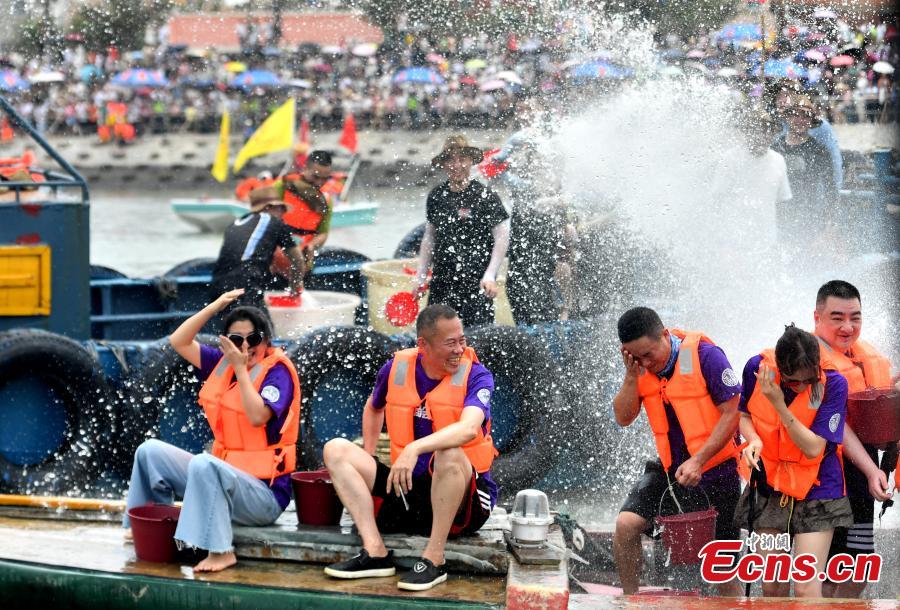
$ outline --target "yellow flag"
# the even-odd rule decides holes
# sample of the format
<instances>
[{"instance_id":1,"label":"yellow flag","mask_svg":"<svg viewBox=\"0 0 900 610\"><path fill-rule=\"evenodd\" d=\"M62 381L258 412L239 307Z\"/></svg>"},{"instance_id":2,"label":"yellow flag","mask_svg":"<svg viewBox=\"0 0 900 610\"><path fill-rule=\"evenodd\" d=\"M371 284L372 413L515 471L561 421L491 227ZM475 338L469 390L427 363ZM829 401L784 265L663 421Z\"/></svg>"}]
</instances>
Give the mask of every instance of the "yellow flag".
<instances>
[{"instance_id":1,"label":"yellow flag","mask_svg":"<svg viewBox=\"0 0 900 610\"><path fill-rule=\"evenodd\" d=\"M229 140L230 124L230 118L227 110L225 110L222 117L222 121L220 129L220 135L214 162L211 172L214 178L219 182L223 182L227 179L228 175Z\"/></svg>"},{"instance_id":2,"label":"yellow flag","mask_svg":"<svg viewBox=\"0 0 900 610\"><path fill-rule=\"evenodd\" d=\"M250 158L275 152L290 149L293 143L295 116L295 100L291 99L273 112L254 133L238 153L233 166L235 172L239 171Z\"/></svg>"}]
</instances>

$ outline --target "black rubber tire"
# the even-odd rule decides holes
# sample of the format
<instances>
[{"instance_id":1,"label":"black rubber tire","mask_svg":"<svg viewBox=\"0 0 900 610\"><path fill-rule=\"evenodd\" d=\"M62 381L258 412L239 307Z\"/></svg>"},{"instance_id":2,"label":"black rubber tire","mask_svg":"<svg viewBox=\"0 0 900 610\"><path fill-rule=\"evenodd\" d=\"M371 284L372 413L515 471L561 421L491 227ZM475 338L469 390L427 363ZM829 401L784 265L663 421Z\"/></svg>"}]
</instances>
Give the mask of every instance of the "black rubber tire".
<instances>
[{"instance_id":1,"label":"black rubber tire","mask_svg":"<svg viewBox=\"0 0 900 610\"><path fill-rule=\"evenodd\" d=\"M491 470L492 476L506 493L534 486L556 463L564 427L562 419L565 390L561 381L561 372L542 343L534 337L514 327L502 326L482 326L466 330L468 344L475 349L480 361L494 376L496 392L505 383L510 384L509 390L519 397L520 403L516 429L508 438L503 451L495 460Z\"/></svg>"},{"instance_id":2,"label":"black rubber tire","mask_svg":"<svg viewBox=\"0 0 900 610\"><path fill-rule=\"evenodd\" d=\"M352 250L337 247L325 246L316 253L315 263L318 265L326 265L368 262L371 260L368 256Z\"/></svg>"},{"instance_id":3,"label":"black rubber tire","mask_svg":"<svg viewBox=\"0 0 900 610\"><path fill-rule=\"evenodd\" d=\"M142 356L135 364L126 382L128 397L128 408L123 410L123 420L128 422L126 432L123 437L131 455L140 443L150 438L158 438L160 433L159 426L164 409L182 410L188 429L197 429L199 435L211 437L204 415L196 401L202 384L198 377L198 371L173 350L167 339L162 339L147 347ZM212 335L198 335L197 340L204 345L218 346L218 338Z\"/></svg>"},{"instance_id":4,"label":"black rubber tire","mask_svg":"<svg viewBox=\"0 0 900 610\"><path fill-rule=\"evenodd\" d=\"M425 230L425 223L422 223L407 233L399 242L393 256L395 258L414 258L418 257L421 243Z\"/></svg>"},{"instance_id":5,"label":"black rubber tire","mask_svg":"<svg viewBox=\"0 0 900 610\"><path fill-rule=\"evenodd\" d=\"M216 258L195 258L183 262L176 265L163 274L163 277L183 277L206 276L211 275L217 260Z\"/></svg>"},{"instance_id":6,"label":"black rubber tire","mask_svg":"<svg viewBox=\"0 0 900 610\"><path fill-rule=\"evenodd\" d=\"M127 275L112 268L100 265L92 265L90 267L90 280L121 279L127 278Z\"/></svg>"},{"instance_id":7,"label":"black rubber tire","mask_svg":"<svg viewBox=\"0 0 900 610\"><path fill-rule=\"evenodd\" d=\"M23 466L9 461L0 454L0 489L3 493L50 495L90 492L97 478L109 465L119 432L116 410L97 358L77 342L56 334L38 330L16 330L0 334L0 388L17 379L33 377L54 391L66 412L66 428L61 446L41 463L31 466ZM20 409L28 409L31 405L23 404Z\"/></svg>"},{"instance_id":8,"label":"black rubber tire","mask_svg":"<svg viewBox=\"0 0 900 610\"><path fill-rule=\"evenodd\" d=\"M305 278L304 287L309 290L334 291L355 294L362 297L362 286L359 270L347 270L325 275L317 275L314 268L313 272ZM360 253L347 249L325 246L317 254L315 261L315 266L320 269L329 266L366 263L372 259ZM356 323L365 323L366 316L363 304L357 310ZM288 284L284 279L282 285L286 289Z\"/></svg>"},{"instance_id":9,"label":"black rubber tire","mask_svg":"<svg viewBox=\"0 0 900 610\"><path fill-rule=\"evenodd\" d=\"M316 406L317 387L330 375L342 369L349 371L360 378L361 383L371 391L378 371L400 347L395 341L387 336L364 327L339 327L310 333L296 343L287 346L286 353L297 367L302 389L300 442L298 446L304 468L315 469L322 465L322 457L318 446L319 440L311 415ZM348 409L357 409L360 423L366 396L360 402L347 405Z\"/></svg>"}]
</instances>

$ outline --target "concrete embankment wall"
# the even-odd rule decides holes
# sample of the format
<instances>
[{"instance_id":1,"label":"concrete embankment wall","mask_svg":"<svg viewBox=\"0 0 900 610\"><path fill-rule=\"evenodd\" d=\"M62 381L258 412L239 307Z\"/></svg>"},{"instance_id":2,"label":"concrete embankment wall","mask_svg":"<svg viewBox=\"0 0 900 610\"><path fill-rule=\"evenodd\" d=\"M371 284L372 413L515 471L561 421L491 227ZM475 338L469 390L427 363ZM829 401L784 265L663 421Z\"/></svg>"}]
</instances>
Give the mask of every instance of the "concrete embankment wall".
<instances>
[{"instance_id":1,"label":"concrete embankment wall","mask_svg":"<svg viewBox=\"0 0 900 610\"><path fill-rule=\"evenodd\" d=\"M233 189L234 179L220 186L211 179L209 172L216 151L218 135L176 134L142 136L130 145L100 144L95 136L50 137L50 143L86 177L91 187L105 190L146 188L156 190L171 188L182 190L198 189L198 194L223 195ZM472 144L487 149L501 146L509 134L509 130L441 130L415 131L360 131L358 151L364 161L357 184L378 187L401 185L416 186L428 180L430 159L439 152L446 137L452 133L463 132ZM834 126L842 149L867 153L879 148L899 148L897 125L846 124ZM285 152L254 159L242 170L242 175L252 175L264 169L278 171L289 155ZM312 146L342 152L338 144L341 132L313 133ZM5 147L0 156L9 156L19 153L26 140L20 137L11 145ZM241 138L234 136L230 142L232 158L243 142ZM350 157L341 155L338 165L345 165ZM39 154L39 163L46 164L44 158Z\"/></svg>"},{"instance_id":2,"label":"concrete embankment wall","mask_svg":"<svg viewBox=\"0 0 900 610\"><path fill-rule=\"evenodd\" d=\"M218 141L218 135L169 134L142 136L130 145L100 144L95 137L51 137L50 142L88 181L91 187L105 190L149 188L155 190L170 188L182 190L197 188L198 194L223 195L233 189L234 177L220 187L210 176L210 168L215 155ZM358 133L358 152L365 163L358 174L358 184L379 187L390 187L398 184L415 185L427 179L430 169L430 159L440 151L446 136L463 131L472 144L486 148L499 147L511 133L507 130L442 130L425 131L368 131ZM349 154L339 146L340 131L312 135L312 146L339 153L335 167L344 168L349 164ZM266 169L278 172L290 155L287 151L252 159L239 175L248 176ZM242 138L233 137L230 143L232 159L243 142ZM4 156L12 154L22 143L18 142L4 152ZM44 157L39 155L40 162L44 163Z\"/></svg>"}]
</instances>

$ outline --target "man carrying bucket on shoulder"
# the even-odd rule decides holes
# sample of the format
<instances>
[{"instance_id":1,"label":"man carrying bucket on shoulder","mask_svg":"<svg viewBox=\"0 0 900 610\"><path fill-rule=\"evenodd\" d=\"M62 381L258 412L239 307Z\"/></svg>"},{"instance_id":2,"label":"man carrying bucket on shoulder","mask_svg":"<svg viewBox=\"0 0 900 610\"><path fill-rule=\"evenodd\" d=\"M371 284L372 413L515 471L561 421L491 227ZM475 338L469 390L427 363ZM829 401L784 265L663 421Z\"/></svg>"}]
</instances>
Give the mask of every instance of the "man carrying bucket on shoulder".
<instances>
[{"instance_id":1,"label":"man carrying bucket on shoulder","mask_svg":"<svg viewBox=\"0 0 900 610\"><path fill-rule=\"evenodd\" d=\"M717 511L716 540L739 539L739 530L731 523L740 488L735 459L737 449L734 439L738 421L737 406L742 386L723 351L701 333L665 328L656 311L645 307L636 307L624 313L618 321L618 332L626 373L621 387L613 402L616 421L622 426L630 425L639 416L642 404L653 432L659 459L647 462L644 473L631 490L616 520L613 550L624 594L637 594L641 564L641 534L650 532L653 519L658 516L661 504L687 511L703 510L711 506ZM740 595L739 583L731 582L719 586L721 595ZM699 488L701 493L684 488Z\"/></svg>"},{"instance_id":2,"label":"man carrying bucket on shoulder","mask_svg":"<svg viewBox=\"0 0 900 610\"><path fill-rule=\"evenodd\" d=\"M748 361L743 372L743 393L739 408L741 412L740 431L747 442L742 454L742 473L747 477L754 468L750 485L743 492L734 518L737 525L747 524L760 536L784 534L792 535L794 558L810 553L816 559L816 573L824 573L834 528L852 525L852 512L844 490L841 444L844 436L847 396L847 382L828 360L820 356L819 343L813 335L790 324L777 342L774 350L766 350ZM799 597L822 597L822 580L813 579L794 582L794 596ZM762 589L765 596L788 596L791 583L763 581ZM759 553L764 557L775 550L761 547Z\"/></svg>"},{"instance_id":3,"label":"man carrying bucket on shoulder","mask_svg":"<svg viewBox=\"0 0 900 610\"><path fill-rule=\"evenodd\" d=\"M386 549L381 533L401 533L430 536L421 558L397 584L401 590L424 591L447 580L444 551L448 537L475 533L487 520L496 501L498 488L490 476L490 467L497 452L492 442L490 402L494 387L493 375L479 363L473 348L467 347L461 319L451 307L431 304L420 313L417 322L418 347L398 351L380 370L363 414L363 449L343 438L332 439L324 447L323 457L338 495L353 518L364 546L358 555L324 568L327 575L345 579L394 576L393 552ZM380 463L373 455L385 419L391 446L391 466Z\"/></svg>"},{"instance_id":4,"label":"man carrying bucket on shoulder","mask_svg":"<svg viewBox=\"0 0 900 610\"><path fill-rule=\"evenodd\" d=\"M891 363L871 345L859 339L862 325L861 297L858 289L846 281L832 280L823 285L818 291L814 316L814 333L818 340L823 354L847 380L850 394L872 388L887 388L897 383L898 377L891 378ZM844 430L844 454L850 459L844 463L846 489L853 514L853 525L848 528L836 528L829 555L844 553L854 556L866 553L874 553L874 500L884 501L890 498L887 474L892 469L888 461L896 460L896 446L885 452L881 469L878 464L878 447L860 442L855 432L847 425ZM846 598L859 597L867 584L850 581L838 584L829 581L822 587L825 597Z\"/></svg>"}]
</instances>

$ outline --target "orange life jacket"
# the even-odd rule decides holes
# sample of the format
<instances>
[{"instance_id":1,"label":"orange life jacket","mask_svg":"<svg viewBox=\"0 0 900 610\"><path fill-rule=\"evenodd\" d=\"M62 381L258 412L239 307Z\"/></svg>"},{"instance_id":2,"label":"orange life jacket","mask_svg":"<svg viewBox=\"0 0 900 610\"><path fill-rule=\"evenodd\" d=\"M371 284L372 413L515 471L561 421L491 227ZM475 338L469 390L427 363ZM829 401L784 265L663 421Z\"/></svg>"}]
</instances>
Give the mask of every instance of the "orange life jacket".
<instances>
[{"instance_id":1,"label":"orange life jacket","mask_svg":"<svg viewBox=\"0 0 900 610\"><path fill-rule=\"evenodd\" d=\"M874 387L888 387L892 385L891 374L891 366L889 360L879 353L873 346L862 340L857 340L853 345L849 356L834 349L819 337L820 349L834 365L835 369L847 379L850 393L862 391Z\"/></svg>"},{"instance_id":2,"label":"orange life jacket","mask_svg":"<svg viewBox=\"0 0 900 610\"><path fill-rule=\"evenodd\" d=\"M249 372L253 386L258 392L269 370L278 363L284 364L290 373L294 386L294 392L285 421L280 431L280 440L274 444L268 444L265 425L255 426L251 424L244 410L239 386L236 382L233 368L226 358L222 358L203 385L199 394L199 402L203 409L214 435L212 454L244 472L261 479L268 479L271 484L275 477L293 472L296 466L296 445L299 434L299 409L301 393L299 379L292 363L280 348L270 348L263 360L251 368Z\"/></svg>"},{"instance_id":3,"label":"orange life jacket","mask_svg":"<svg viewBox=\"0 0 900 610\"><path fill-rule=\"evenodd\" d=\"M316 206L309 203L296 188L295 183L303 180L299 174L287 174L282 181L284 193L283 199L288 208L281 220L291 228L301 233L302 245L309 243L315 235L325 214L316 211ZM316 194L320 199L319 208L324 210L327 203L320 190L316 189ZM309 189L303 189L308 191L304 196L311 197Z\"/></svg>"},{"instance_id":4,"label":"orange life jacket","mask_svg":"<svg viewBox=\"0 0 900 610\"><path fill-rule=\"evenodd\" d=\"M798 500L804 500L812 486L817 483L820 465L824 457L824 451L815 458L807 458L792 440L774 407L763 394L757 382L747 406L753 425L762 442L761 456L765 469L767 482L772 488ZM788 407L792 415L807 428L811 426L823 400L827 369L834 370L834 366L825 358L821 358L821 369L818 383L807 387L802 393L798 394ZM763 351L761 365L765 363L775 374L774 383L779 384L781 378L775 362L774 349ZM837 453L842 466L842 447L838 444ZM742 475L747 473L746 465L742 462Z\"/></svg>"},{"instance_id":5,"label":"orange life jacket","mask_svg":"<svg viewBox=\"0 0 900 610\"><path fill-rule=\"evenodd\" d=\"M245 202L249 202L249 193L253 190L275 184L276 180L274 178L268 179L260 179L254 176L253 176L240 180L235 189L235 197L240 201Z\"/></svg>"},{"instance_id":6,"label":"orange life jacket","mask_svg":"<svg viewBox=\"0 0 900 610\"><path fill-rule=\"evenodd\" d=\"M647 371L638 379L638 391L651 427L659 456L666 471L672 466L672 458L668 435L669 427L665 409L665 402L672 406L683 432L688 451L691 455L695 455L707 441L722 414L711 398L701 370L699 358L699 345L701 341L712 344L711 340L700 333L669 329L669 332L682 339L677 362L672 378L667 380ZM736 445L732 439L702 466L704 472L736 455Z\"/></svg>"},{"instance_id":7,"label":"orange life jacket","mask_svg":"<svg viewBox=\"0 0 900 610\"><path fill-rule=\"evenodd\" d=\"M390 438L391 460L395 461L406 446L415 440L414 431L414 413L423 402L435 432L459 421L464 407L469 374L473 364L479 362L473 348L466 348L457 371L452 375L448 375L423 398L419 397L415 382L418 348L408 348L395 353L389 377L385 411L388 434ZM493 459L498 453L492 442L490 419L485 424L486 433L479 429L476 438L461 447L476 471L482 474L490 469Z\"/></svg>"}]
</instances>

